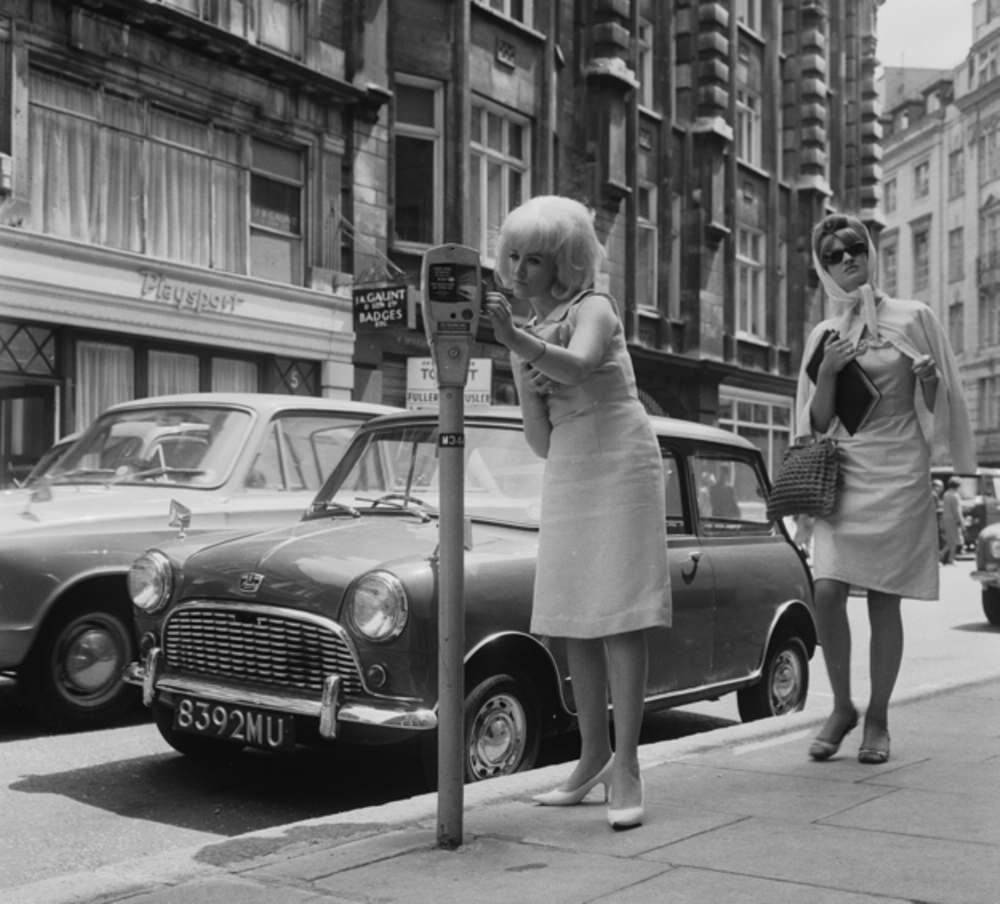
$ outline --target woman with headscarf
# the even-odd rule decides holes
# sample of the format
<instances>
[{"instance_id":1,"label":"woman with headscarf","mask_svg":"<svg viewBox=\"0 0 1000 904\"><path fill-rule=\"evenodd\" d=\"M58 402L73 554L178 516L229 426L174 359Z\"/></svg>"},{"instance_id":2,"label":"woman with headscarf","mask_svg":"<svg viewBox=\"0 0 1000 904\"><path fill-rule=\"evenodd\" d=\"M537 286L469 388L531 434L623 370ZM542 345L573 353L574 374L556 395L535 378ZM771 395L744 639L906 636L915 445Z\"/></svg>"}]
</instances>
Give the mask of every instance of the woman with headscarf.
<instances>
[{"instance_id":1,"label":"woman with headscarf","mask_svg":"<svg viewBox=\"0 0 1000 904\"><path fill-rule=\"evenodd\" d=\"M797 414L800 435L830 435L838 441L842 479L836 510L828 517L815 519L813 560L818 631L834 699L833 711L808 750L814 760L830 759L860 718L851 698L850 673L851 637L846 605L851 586L866 590L871 634L869 660L871 686L858 760L864 763L885 763L889 758L888 706L904 652L900 598L933 599L939 598L936 513L928 475L932 458L948 462L961 471L975 471L973 439L957 366L941 324L930 308L920 301L891 298L875 289L876 251L866 227L854 217L830 214L817 225L812 234L813 263L828 297L841 306L841 313L818 324L807 339L798 383ZM874 408L852 434L836 415L836 385L839 372L851 361L858 361L881 395ZM813 382L805 368L822 343L822 357Z\"/></svg>"}]
</instances>

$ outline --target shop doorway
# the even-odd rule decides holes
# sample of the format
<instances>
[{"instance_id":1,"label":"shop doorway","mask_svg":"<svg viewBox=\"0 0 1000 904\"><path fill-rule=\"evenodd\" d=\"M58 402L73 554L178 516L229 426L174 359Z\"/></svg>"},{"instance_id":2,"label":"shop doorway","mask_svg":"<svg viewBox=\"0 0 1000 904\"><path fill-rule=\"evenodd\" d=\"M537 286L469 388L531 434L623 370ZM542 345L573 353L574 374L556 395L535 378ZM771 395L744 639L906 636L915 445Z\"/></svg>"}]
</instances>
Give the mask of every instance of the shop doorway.
<instances>
[{"instance_id":1,"label":"shop doorway","mask_svg":"<svg viewBox=\"0 0 1000 904\"><path fill-rule=\"evenodd\" d=\"M34 464L56 439L55 430L57 412L58 387L52 384L24 382L24 377L0 375L0 488L16 487L28 474Z\"/></svg>"}]
</instances>

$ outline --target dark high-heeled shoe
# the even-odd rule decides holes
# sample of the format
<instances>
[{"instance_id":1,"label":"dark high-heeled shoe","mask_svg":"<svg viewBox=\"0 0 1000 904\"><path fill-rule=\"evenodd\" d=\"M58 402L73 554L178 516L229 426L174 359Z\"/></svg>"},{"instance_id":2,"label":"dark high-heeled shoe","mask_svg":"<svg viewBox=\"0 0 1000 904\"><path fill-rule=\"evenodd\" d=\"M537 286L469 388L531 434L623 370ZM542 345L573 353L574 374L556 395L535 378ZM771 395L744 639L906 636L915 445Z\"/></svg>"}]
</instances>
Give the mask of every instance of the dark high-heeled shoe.
<instances>
[{"instance_id":1,"label":"dark high-heeled shoe","mask_svg":"<svg viewBox=\"0 0 1000 904\"><path fill-rule=\"evenodd\" d=\"M858 762L864 764L884 764L889 760L890 754L890 737L887 730L874 742L870 742L864 739L858 753Z\"/></svg>"},{"instance_id":2,"label":"dark high-heeled shoe","mask_svg":"<svg viewBox=\"0 0 1000 904\"><path fill-rule=\"evenodd\" d=\"M570 806L580 804L595 786L600 784L604 786L604 798L607 802L609 792L610 780L613 761L613 756L594 776L572 789L558 788L532 796L534 802L543 806Z\"/></svg>"},{"instance_id":3,"label":"dark high-heeled shoe","mask_svg":"<svg viewBox=\"0 0 1000 904\"><path fill-rule=\"evenodd\" d=\"M846 735L857 726L859 718L858 711L852 708L852 714L838 737L831 740L818 736L813 741L809 749L809 755L813 760L822 761L829 759L837 753Z\"/></svg>"}]
</instances>

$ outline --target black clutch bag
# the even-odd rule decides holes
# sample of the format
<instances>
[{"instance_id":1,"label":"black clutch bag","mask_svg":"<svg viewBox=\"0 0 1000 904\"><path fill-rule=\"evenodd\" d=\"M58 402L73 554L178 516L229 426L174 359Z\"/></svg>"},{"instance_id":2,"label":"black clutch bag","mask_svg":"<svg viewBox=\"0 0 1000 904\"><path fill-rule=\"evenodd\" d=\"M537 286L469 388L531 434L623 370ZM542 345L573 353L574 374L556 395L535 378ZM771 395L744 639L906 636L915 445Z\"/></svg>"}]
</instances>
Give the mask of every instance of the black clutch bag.
<instances>
[{"instance_id":1,"label":"black clutch bag","mask_svg":"<svg viewBox=\"0 0 1000 904\"><path fill-rule=\"evenodd\" d=\"M837 374L835 394L835 413L840 422L852 436L865 422L881 398L881 393L861 366L856 360L852 360ZM824 352L824 347L829 337L838 335L835 330L826 330L806 367L806 373L815 384Z\"/></svg>"},{"instance_id":2,"label":"black clutch bag","mask_svg":"<svg viewBox=\"0 0 1000 904\"><path fill-rule=\"evenodd\" d=\"M767 514L769 519L774 520L787 516L806 515L817 517L827 517L835 510L840 480L839 455L836 442L827 436L818 439L795 443L786 450L775 477L767 503Z\"/></svg>"}]
</instances>

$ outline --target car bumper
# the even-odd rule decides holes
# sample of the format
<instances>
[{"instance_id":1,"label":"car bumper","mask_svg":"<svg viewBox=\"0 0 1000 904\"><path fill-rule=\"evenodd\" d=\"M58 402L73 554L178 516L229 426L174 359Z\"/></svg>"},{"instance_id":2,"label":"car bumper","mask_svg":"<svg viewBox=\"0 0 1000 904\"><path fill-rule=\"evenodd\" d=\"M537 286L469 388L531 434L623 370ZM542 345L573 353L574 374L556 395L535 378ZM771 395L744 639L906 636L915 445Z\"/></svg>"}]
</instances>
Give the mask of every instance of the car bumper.
<instances>
[{"instance_id":1,"label":"car bumper","mask_svg":"<svg viewBox=\"0 0 1000 904\"><path fill-rule=\"evenodd\" d=\"M150 707L157 698L182 695L229 704L250 706L318 719L320 736L326 739L336 739L339 725L347 723L402 731L431 730L437 728L437 714L430 709L397 701L382 700L341 702L339 675L325 678L321 700L287 691L258 691L212 679L198 679L172 674L164 670L162 653L159 648L152 648L141 661L131 663L122 674L124 682L142 687L144 704Z\"/></svg>"},{"instance_id":2,"label":"car bumper","mask_svg":"<svg viewBox=\"0 0 1000 904\"><path fill-rule=\"evenodd\" d=\"M970 577L979 582L985 587L1000 587L1000 572L975 570L971 573Z\"/></svg>"}]
</instances>

